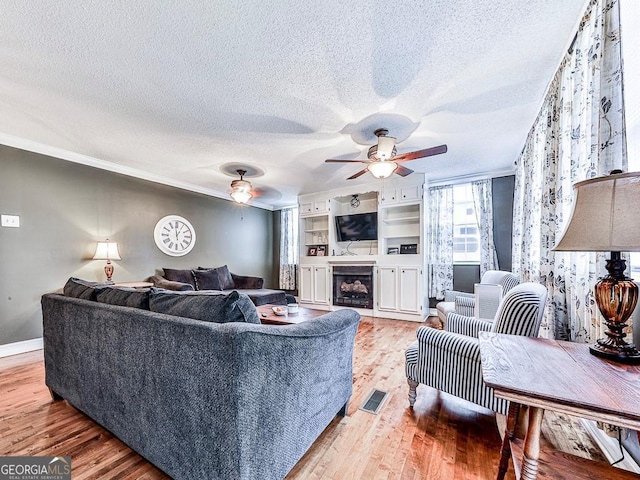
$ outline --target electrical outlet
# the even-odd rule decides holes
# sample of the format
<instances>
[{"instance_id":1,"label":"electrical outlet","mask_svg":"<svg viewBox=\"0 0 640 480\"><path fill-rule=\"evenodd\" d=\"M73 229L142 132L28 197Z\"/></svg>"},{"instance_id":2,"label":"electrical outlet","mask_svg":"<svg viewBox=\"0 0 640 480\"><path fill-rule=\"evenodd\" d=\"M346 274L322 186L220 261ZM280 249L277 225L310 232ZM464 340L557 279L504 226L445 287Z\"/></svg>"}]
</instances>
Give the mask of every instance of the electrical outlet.
<instances>
[{"instance_id":1,"label":"electrical outlet","mask_svg":"<svg viewBox=\"0 0 640 480\"><path fill-rule=\"evenodd\" d=\"M4 214L0 216L0 223L2 227L8 227L19 228L20 226L20 217L17 215L4 215Z\"/></svg>"}]
</instances>

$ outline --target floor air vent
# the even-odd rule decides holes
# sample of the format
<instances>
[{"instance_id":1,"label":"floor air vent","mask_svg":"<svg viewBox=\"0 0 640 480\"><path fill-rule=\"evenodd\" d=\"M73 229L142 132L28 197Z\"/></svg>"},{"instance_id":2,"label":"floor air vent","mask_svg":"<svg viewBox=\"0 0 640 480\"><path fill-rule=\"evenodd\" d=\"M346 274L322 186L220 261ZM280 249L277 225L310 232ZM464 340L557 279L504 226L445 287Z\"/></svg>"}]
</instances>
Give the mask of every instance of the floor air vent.
<instances>
[{"instance_id":1,"label":"floor air vent","mask_svg":"<svg viewBox=\"0 0 640 480\"><path fill-rule=\"evenodd\" d=\"M387 392L379 391L381 390L374 389L364 403L360 408L362 410L374 414L378 413L387 397Z\"/></svg>"}]
</instances>

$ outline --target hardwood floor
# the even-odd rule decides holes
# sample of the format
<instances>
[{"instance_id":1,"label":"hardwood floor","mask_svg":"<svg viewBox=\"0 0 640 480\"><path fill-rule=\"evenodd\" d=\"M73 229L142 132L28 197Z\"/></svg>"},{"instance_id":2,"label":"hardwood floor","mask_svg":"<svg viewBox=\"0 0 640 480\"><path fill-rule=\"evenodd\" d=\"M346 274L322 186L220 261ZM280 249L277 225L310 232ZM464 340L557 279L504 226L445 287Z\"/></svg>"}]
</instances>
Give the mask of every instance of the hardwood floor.
<instances>
[{"instance_id":1,"label":"hardwood floor","mask_svg":"<svg viewBox=\"0 0 640 480\"><path fill-rule=\"evenodd\" d=\"M421 385L414 410L408 408L408 388L404 374L404 350L415 337L416 323L364 317L357 333L354 357L354 392L346 418L336 418L288 475L286 479L495 479L499 457L500 439L494 415L489 411ZM65 402L52 402L44 382L43 352L39 351L0 359L0 455L72 455L73 480L105 478L136 479L168 478L104 429ZM552 432L547 437L560 449L596 458L599 453L584 434L576 433L556 418L548 418L543 429ZM389 396L377 416L358 409L373 388L388 392ZM514 479L510 471L506 479Z\"/></svg>"}]
</instances>

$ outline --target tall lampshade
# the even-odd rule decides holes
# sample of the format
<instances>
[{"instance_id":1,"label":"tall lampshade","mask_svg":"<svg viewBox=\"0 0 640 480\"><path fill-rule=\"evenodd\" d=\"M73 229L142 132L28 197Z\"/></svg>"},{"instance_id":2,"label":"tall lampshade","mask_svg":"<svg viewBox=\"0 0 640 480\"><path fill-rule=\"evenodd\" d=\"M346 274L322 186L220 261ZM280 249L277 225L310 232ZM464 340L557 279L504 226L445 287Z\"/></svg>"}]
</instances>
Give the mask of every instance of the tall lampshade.
<instances>
[{"instance_id":1,"label":"tall lampshade","mask_svg":"<svg viewBox=\"0 0 640 480\"><path fill-rule=\"evenodd\" d=\"M237 172L240 176L240 179L232 181L231 185L231 189L230 196L238 203L243 204L249 201L253 197L252 190L252 184L248 181L243 179L243 177L246 173L246 170L239 169Z\"/></svg>"},{"instance_id":2,"label":"tall lampshade","mask_svg":"<svg viewBox=\"0 0 640 480\"><path fill-rule=\"evenodd\" d=\"M594 288L597 306L604 317L607 328L606 338L599 340L589 348L592 354L625 363L640 363L640 354L634 345L626 342L624 330L627 322L634 310L638 299L638 287L632 279L625 276L626 262L621 257L620 252L640 251L640 214L636 209L640 204L640 172L622 173L615 171L609 176L595 178L576 183L574 187L574 196L573 209L569 222L560 240L553 251L611 251L611 259L607 260L606 268L609 274L597 282Z\"/></svg>"},{"instance_id":3,"label":"tall lampshade","mask_svg":"<svg viewBox=\"0 0 640 480\"><path fill-rule=\"evenodd\" d=\"M107 283L113 283L112 277L114 270L111 260L121 260L116 241L111 243L108 239L104 242L98 242L97 245L95 254L93 258L95 260L107 260L104 270L107 278Z\"/></svg>"},{"instance_id":4,"label":"tall lampshade","mask_svg":"<svg viewBox=\"0 0 640 480\"><path fill-rule=\"evenodd\" d=\"M376 161L368 164L367 169L371 172L374 177L381 179L390 177L396 169L398 165L394 162L388 161Z\"/></svg>"}]
</instances>

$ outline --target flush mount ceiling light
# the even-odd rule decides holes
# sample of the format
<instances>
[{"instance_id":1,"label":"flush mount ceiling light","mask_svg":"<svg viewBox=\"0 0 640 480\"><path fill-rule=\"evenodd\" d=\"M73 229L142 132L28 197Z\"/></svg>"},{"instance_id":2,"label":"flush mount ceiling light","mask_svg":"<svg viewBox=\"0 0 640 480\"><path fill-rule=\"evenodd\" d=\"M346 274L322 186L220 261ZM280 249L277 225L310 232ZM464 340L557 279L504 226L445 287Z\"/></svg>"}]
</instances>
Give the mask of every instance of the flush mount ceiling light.
<instances>
[{"instance_id":1,"label":"flush mount ceiling light","mask_svg":"<svg viewBox=\"0 0 640 480\"><path fill-rule=\"evenodd\" d=\"M243 177L247 172L243 169L238 169L237 172L241 178L239 180L235 180L231 182L231 190L230 195L235 202L242 204L246 203L253 197L252 192L252 184L248 181L243 179Z\"/></svg>"}]
</instances>

